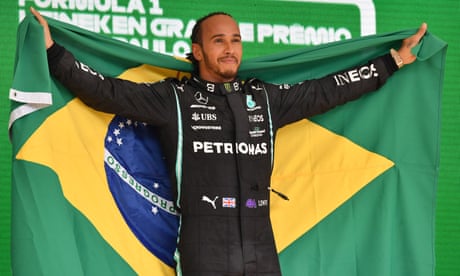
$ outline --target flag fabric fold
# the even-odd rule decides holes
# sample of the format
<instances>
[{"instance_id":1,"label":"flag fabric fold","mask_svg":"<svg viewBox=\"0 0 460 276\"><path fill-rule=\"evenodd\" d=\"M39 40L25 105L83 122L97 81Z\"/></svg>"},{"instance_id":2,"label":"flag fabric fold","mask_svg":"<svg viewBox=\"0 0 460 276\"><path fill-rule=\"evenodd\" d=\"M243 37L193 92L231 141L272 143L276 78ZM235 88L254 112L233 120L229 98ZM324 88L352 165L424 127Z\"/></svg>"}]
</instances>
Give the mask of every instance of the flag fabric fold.
<instances>
[{"instance_id":1,"label":"flag fabric fold","mask_svg":"<svg viewBox=\"0 0 460 276\"><path fill-rule=\"evenodd\" d=\"M272 186L290 197L289 202L271 197L271 216L283 275L434 275L434 225L435 203L439 164L440 108L445 56L447 44L428 32L417 49L417 61L395 73L381 89L322 115L295 123L280 130L277 137ZM174 275L173 253L175 248L178 214L174 209L167 173L153 127L111 114L102 113L89 109L49 75L42 29L32 16L28 16L19 24L14 74L10 95L11 102L10 135L13 147L12 204L12 268L15 275ZM244 60L240 70L240 78L255 77L274 83L294 83L323 76L364 62L399 46L403 39L413 34L415 29L360 38ZM167 77L187 76L193 67L181 59L152 52L54 20L48 19L54 40L68 49L81 61L103 74L139 82L157 81Z\"/></svg>"}]
</instances>

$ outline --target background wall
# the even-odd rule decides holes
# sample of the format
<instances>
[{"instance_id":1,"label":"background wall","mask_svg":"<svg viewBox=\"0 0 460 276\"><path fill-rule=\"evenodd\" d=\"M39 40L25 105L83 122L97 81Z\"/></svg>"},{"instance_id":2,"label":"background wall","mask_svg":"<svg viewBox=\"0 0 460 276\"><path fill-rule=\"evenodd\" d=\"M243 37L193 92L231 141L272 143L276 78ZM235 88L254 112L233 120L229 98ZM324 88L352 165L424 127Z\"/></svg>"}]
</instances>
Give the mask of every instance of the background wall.
<instances>
[{"instance_id":1,"label":"background wall","mask_svg":"<svg viewBox=\"0 0 460 276\"><path fill-rule=\"evenodd\" d=\"M32 5L45 14L115 38L124 40L151 50L169 54L182 55L189 50L189 35L195 19L216 10L229 12L239 21L243 36L246 58L303 47L309 47L337 40L418 27L424 20L429 26L429 31L449 43L442 106L441 161L438 194L436 226L436 275L458 275L460 268L460 191L460 91L460 0L427 1L415 0L398 1L394 0L317 1L245 0L234 0L229 3L224 1L102 0L3 0L0 4L2 28L0 43L0 206L0 275L10 275L10 267L11 159L11 148L8 138L9 101L8 93L12 79L17 27L20 20Z\"/></svg>"}]
</instances>

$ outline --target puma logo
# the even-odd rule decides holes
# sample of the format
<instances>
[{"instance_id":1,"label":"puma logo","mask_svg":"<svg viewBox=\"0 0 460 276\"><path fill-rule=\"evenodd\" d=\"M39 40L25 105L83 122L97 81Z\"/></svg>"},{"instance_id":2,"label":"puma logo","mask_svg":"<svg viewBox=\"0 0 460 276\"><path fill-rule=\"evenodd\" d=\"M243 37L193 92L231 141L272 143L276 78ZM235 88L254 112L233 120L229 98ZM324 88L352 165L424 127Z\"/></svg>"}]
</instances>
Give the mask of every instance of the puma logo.
<instances>
[{"instance_id":1,"label":"puma logo","mask_svg":"<svg viewBox=\"0 0 460 276\"><path fill-rule=\"evenodd\" d=\"M218 196L215 197L214 200L211 200L208 196L204 195L202 197L202 201L206 202L212 205L213 209L216 209L216 207L215 203L218 198Z\"/></svg>"}]
</instances>

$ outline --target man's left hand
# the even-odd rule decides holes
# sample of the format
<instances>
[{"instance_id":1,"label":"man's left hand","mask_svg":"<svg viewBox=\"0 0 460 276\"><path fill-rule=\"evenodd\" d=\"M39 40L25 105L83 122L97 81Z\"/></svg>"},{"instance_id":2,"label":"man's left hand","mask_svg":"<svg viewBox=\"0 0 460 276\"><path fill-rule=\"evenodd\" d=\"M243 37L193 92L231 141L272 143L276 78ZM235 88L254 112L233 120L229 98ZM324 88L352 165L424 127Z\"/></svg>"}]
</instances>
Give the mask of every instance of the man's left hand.
<instances>
[{"instance_id":1,"label":"man's left hand","mask_svg":"<svg viewBox=\"0 0 460 276\"><path fill-rule=\"evenodd\" d=\"M402 41L402 44L398 52L402 60L404 65L410 64L414 62L416 60L416 56L413 54L411 50L416 46L417 46L420 41L425 34L427 29L427 25L426 23L422 23L422 24L418 30L415 34L407 38Z\"/></svg>"}]
</instances>

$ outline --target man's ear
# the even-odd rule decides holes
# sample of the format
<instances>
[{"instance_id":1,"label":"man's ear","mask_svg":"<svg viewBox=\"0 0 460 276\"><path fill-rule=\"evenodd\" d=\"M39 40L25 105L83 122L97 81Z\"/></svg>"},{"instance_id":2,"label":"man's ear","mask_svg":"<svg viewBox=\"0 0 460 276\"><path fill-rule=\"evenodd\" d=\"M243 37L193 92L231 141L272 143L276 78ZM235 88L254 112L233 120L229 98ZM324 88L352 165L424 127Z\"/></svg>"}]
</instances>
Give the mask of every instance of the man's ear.
<instances>
[{"instance_id":1,"label":"man's ear","mask_svg":"<svg viewBox=\"0 0 460 276\"><path fill-rule=\"evenodd\" d=\"M202 48L200 44L196 43L192 43L192 53L194 57L197 61L201 61L203 59Z\"/></svg>"}]
</instances>

